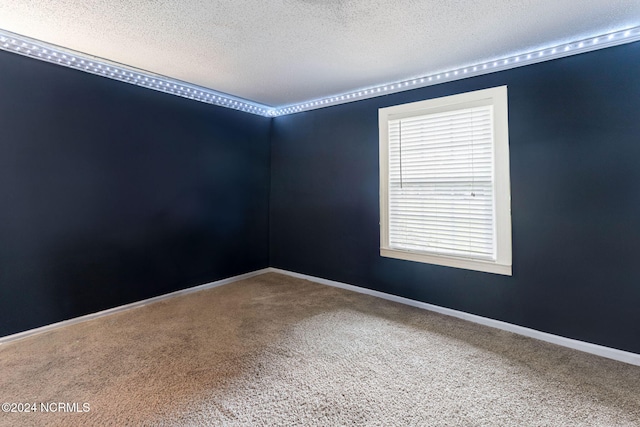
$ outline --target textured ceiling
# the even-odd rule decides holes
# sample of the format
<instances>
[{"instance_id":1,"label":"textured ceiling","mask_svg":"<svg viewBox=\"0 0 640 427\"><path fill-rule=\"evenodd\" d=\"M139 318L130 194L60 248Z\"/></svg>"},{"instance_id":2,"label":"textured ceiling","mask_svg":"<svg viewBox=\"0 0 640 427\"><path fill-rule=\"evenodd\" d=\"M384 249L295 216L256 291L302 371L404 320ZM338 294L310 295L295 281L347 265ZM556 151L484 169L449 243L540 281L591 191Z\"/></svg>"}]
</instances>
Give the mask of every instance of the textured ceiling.
<instances>
[{"instance_id":1,"label":"textured ceiling","mask_svg":"<svg viewBox=\"0 0 640 427\"><path fill-rule=\"evenodd\" d=\"M401 80L607 32L640 25L640 1L634 0L427 0L133 0L126 1L87 0L0 0L0 28L40 40L272 106L281 106L388 82Z\"/></svg>"}]
</instances>

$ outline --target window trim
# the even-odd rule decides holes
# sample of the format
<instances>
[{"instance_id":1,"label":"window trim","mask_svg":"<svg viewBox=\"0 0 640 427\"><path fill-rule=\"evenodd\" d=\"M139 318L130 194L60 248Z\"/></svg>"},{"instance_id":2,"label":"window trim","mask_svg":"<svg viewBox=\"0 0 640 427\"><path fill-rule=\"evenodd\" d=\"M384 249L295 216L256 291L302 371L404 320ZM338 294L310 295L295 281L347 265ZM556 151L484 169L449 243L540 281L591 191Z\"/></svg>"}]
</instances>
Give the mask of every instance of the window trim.
<instances>
[{"instance_id":1,"label":"window trim","mask_svg":"<svg viewBox=\"0 0 640 427\"><path fill-rule=\"evenodd\" d=\"M505 275L512 276L511 208L509 158L507 85L492 88L383 108L379 108L380 197L380 256L387 257ZM488 101L493 105L494 129L494 181L493 185L496 232L496 260L492 261L398 249L389 247L389 207L388 198L389 160L388 121L396 118L423 114L445 109L452 109L457 105L464 109L470 104Z\"/></svg>"}]
</instances>

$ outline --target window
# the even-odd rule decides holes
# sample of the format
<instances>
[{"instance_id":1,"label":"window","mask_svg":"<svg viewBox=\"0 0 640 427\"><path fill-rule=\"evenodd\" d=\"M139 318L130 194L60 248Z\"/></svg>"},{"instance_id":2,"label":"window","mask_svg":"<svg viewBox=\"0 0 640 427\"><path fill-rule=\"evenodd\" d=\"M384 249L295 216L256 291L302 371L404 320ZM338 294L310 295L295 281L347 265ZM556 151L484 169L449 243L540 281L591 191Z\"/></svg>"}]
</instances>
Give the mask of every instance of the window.
<instances>
[{"instance_id":1,"label":"window","mask_svg":"<svg viewBox=\"0 0 640 427\"><path fill-rule=\"evenodd\" d=\"M507 106L507 86L494 88L379 109L380 153L381 256L507 275L511 275L511 228Z\"/></svg>"}]
</instances>

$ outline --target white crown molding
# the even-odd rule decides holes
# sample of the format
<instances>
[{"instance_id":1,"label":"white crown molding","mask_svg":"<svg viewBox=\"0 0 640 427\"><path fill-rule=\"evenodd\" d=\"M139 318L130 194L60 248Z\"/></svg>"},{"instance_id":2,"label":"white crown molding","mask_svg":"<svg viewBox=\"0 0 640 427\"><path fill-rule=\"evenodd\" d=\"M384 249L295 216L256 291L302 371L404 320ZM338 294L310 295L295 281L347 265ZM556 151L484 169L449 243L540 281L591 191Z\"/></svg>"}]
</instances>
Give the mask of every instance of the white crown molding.
<instances>
[{"instance_id":1,"label":"white crown molding","mask_svg":"<svg viewBox=\"0 0 640 427\"><path fill-rule=\"evenodd\" d=\"M640 27L634 27L608 33L596 35L583 39L561 44L557 44L540 49L524 52L506 57L498 58L412 78L361 89L349 92L280 107L276 108L272 115L279 116L362 100L385 95L462 79L496 72L575 55L592 51L629 43L640 40Z\"/></svg>"},{"instance_id":2,"label":"white crown molding","mask_svg":"<svg viewBox=\"0 0 640 427\"><path fill-rule=\"evenodd\" d=\"M59 65L154 90L206 103L268 117L271 108L261 104L157 74L57 46L0 29L0 49L43 61Z\"/></svg>"},{"instance_id":3,"label":"white crown molding","mask_svg":"<svg viewBox=\"0 0 640 427\"><path fill-rule=\"evenodd\" d=\"M633 42L640 40L640 26L603 34L599 34L571 42L551 45L543 48L485 61L393 82L278 107L269 106L170 78L50 44L0 29L0 49L48 62L128 83L206 103L268 117L277 117L361 100L462 79L552 60Z\"/></svg>"}]
</instances>

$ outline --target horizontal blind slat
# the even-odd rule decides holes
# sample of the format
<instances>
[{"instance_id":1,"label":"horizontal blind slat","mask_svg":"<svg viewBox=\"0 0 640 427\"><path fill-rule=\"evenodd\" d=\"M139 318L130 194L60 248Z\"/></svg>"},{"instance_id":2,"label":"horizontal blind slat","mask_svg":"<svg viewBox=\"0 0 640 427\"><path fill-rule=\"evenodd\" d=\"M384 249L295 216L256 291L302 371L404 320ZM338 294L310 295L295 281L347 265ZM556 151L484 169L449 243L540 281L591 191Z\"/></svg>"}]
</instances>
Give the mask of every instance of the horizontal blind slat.
<instances>
[{"instance_id":1,"label":"horizontal blind slat","mask_svg":"<svg viewBox=\"0 0 640 427\"><path fill-rule=\"evenodd\" d=\"M491 251L491 243L484 244L477 242L466 241L450 239L439 239L435 238L431 239L425 239L418 236L407 236L407 238L403 240L404 239L391 240L391 244L403 244L425 246L425 247L434 246L459 250L463 249L472 250L489 254Z\"/></svg>"},{"instance_id":2,"label":"horizontal blind slat","mask_svg":"<svg viewBox=\"0 0 640 427\"><path fill-rule=\"evenodd\" d=\"M491 228L486 228L482 225L478 228L449 223L445 224L440 223L430 224L399 223L395 222L390 224L390 229L395 230L395 232L402 232L402 230L407 229L422 233L425 235L430 235L430 233L448 233L453 230L460 235L467 235L478 238L484 238L493 239L493 232Z\"/></svg>"},{"instance_id":3,"label":"horizontal blind slat","mask_svg":"<svg viewBox=\"0 0 640 427\"><path fill-rule=\"evenodd\" d=\"M418 230L406 229L392 229L390 236L392 241L403 241L410 242L421 241L425 242L436 241L446 241L458 245L465 245L483 247L490 247L493 240L493 236L470 236L462 234L456 234L444 232L437 232L423 233Z\"/></svg>"},{"instance_id":4,"label":"horizontal blind slat","mask_svg":"<svg viewBox=\"0 0 640 427\"><path fill-rule=\"evenodd\" d=\"M495 258L490 254L469 250L458 250L433 246L425 248L421 246L404 244L395 244L389 246L393 249L407 250L419 253L423 253L440 255L453 256L466 257L476 259L481 259L492 260Z\"/></svg>"}]
</instances>

